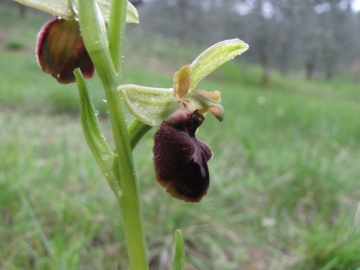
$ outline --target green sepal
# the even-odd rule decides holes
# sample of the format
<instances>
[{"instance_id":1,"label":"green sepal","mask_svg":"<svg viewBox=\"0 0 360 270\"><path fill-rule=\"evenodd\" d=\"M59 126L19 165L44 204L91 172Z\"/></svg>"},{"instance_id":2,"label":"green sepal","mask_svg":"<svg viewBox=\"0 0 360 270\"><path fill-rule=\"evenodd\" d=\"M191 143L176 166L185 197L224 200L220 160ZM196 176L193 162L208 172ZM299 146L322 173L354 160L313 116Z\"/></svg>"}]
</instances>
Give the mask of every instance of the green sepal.
<instances>
[{"instance_id":1,"label":"green sepal","mask_svg":"<svg viewBox=\"0 0 360 270\"><path fill-rule=\"evenodd\" d=\"M117 178L113 172L113 163L115 159L115 155L114 154L107 143L104 134L102 133L100 125L96 116L95 110L92 102L90 98L88 90L84 79L80 70L76 69L74 72L78 88L80 100L80 110L81 122L85 137L90 149L94 155L95 159L108 182L110 186L116 197L120 197L120 192Z\"/></svg>"},{"instance_id":2,"label":"green sepal","mask_svg":"<svg viewBox=\"0 0 360 270\"><path fill-rule=\"evenodd\" d=\"M118 87L118 91L122 91L123 95L123 99L127 107L133 115L137 118L142 122L150 126L159 126L163 120L167 119L178 108L180 101L176 100L174 97L172 88L169 89L145 87L136 85L129 84L127 85L122 85Z\"/></svg>"},{"instance_id":3,"label":"green sepal","mask_svg":"<svg viewBox=\"0 0 360 270\"><path fill-rule=\"evenodd\" d=\"M250 47L246 43L239 39L233 39L220 42L212 46L207 49L196 58L191 65L190 68L191 83L189 89L190 93L202 79L206 76L212 72L224 63L232 59L236 56L246 51Z\"/></svg>"},{"instance_id":4,"label":"green sepal","mask_svg":"<svg viewBox=\"0 0 360 270\"><path fill-rule=\"evenodd\" d=\"M173 270L183 270L185 266L185 252L184 243L181 231L179 229L175 231L175 245L176 245L174 258L173 265Z\"/></svg>"},{"instance_id":5,"label":"green sepal","mask_svg":"<svg viewBox=\"0 0 360 270\"><path fill-rule=\"evenodd\" d=\"M71 2L68 0L17 0L13 0L27 6L41 10L60 17L66 20L72 20L75 18L76 14L71 5Z\"/></svg>"},{"instance_id":6,"label":"green sepal","mask_svg":"<svg viewBox=\"0 0 360 270\"><path fill-rule=\"evenodd\" d=\"M127 5L126 22L129 23L135 23L135 24L139 23L139 16L136 8L128 1ZM110 13L110 0L98 0L96 1L100 9L103 16L104 21L107 22L109 21ZM78 1L79 0L76 0L75 3Z\"/></svg>"},{"instance_id":7,"label":"green sepal","mask_svg":"<svg viewBox=\"0 0 360 270\"><path fill-rule=\"evenodd\" d=\"M18 0L14 0L21 4L35 8L49 13L60 17L66 20L74 20L77 16L77 9L78 5L77 0ZM126 22L129 23L139 23L138 13L135 7L128 1L127 7L127 11ZM108 23L110 11L110 0L98 0L97 3L102 13L104 21Z\"/></svg>"}]
</instances>

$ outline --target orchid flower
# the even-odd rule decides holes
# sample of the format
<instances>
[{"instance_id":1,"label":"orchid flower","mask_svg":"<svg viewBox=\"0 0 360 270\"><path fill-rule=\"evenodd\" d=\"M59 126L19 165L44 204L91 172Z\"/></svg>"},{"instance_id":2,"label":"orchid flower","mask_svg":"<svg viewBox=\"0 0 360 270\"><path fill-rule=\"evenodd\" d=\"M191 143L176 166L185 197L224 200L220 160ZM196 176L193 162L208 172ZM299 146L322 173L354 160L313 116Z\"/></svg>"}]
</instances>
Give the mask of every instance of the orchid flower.
<instances>
[{"instance_id":1,"label":"orchid flower","mask_svg":"<svg viewBox=\"0 0 360 270\"><path fill-rule=\"evenodd\" d=\"M212 156L212 152L206 144L195 137L196 130L204 121L207 110L221 121L224 116L224 110L220 103L221 99L219 91L208 92L203 90L195 90L196 85L205 77L222 64L247 50L249 45L238 39L233 39L220 42L207 49L190 64L183 67L175 73L173 88L166 89L146 87L134 85L122 85L117 88L122 92L125 103L133 115L145 124L152 126L161 126L154 136L155 145L153 149L155 170L157 180L173 197L190 202L199 202L207 192L209 185L209 173L207 163Z\"/></svg>"},{"instance_id":2,"label":"orchid flower","mask_svg":"<svg viewBox=\"0 0 360 270\"><path fill-rule=\"evenodd\" d=\"M81 34L78 19L78 5L77 0L15 0L19 3L45 11L51 13L57 17L48 22L43 26L38 35L38 39L36 49L36 54L38 62L45 73L50 74L60 83L64 84L71 83L76 81L73 71L77 68L79 68L87 80L93 76L95 68L85 47ZM106 1L96 1L105 23L109 20L110 6L110 0ZM130 23L138 23L138 14L136 8L128 1L127 10L126 22Z\"/></svg>"}]
</instances>

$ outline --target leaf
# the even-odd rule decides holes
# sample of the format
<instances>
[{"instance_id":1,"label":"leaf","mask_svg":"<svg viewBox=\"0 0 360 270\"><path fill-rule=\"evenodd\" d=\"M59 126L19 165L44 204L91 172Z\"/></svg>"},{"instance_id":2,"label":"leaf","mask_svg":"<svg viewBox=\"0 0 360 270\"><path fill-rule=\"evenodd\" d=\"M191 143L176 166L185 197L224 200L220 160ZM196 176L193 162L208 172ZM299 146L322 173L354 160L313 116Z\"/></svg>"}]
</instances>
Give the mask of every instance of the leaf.
<instances>
[{"instance_id":1,"label":"leaf","mask_svg":"<svg viewBox=\"0 0 360 270\"><path fill-rule=\"evenodd\" d=\"M173 270L183 270L185 266L185 252L183 238L180 230L179 229L175 231L175 240L176 246L173 265Z\"/></svg>"},{"instance_id":2,"label":"leaf","mask_svg":"<svg viewBox=\"0 0 360 270\"><path fill-rule=\"evenodd\" d=\"M220 42L212 46L199 55L193 62L190 67L191 71L191 84L189 90L190 93L202 79L206 76L212 72L224 63L232 59L236 56L246 51L250 47L246 43L239 39L232 39Z\"/></svg>"},{"instance_id":3,"label":"leaf","mask_svg":"<svg viewBox=\"0 0 360 270\"><path fill-rule=\"evenodd\" d=\"M60 17L67 20L73 20L76 18L78 11L78 0L19 0L15 0L15 1L27 6L41 10ZM127 15L126 19L127 23L139 23L138 13L135 7L128 1L127 10ZM103 16L105 22L108 22L109 18L110 10L110 0L96 0L97 3L100 9Z\"/></svg>"},{"instance_id":4,"label":"leaf","mask_svg":"<svg viewBox=\"0 0 360 270\"><path fill-rule=\"evenodd\" d=\"M173 112L175 112L179 105L179 101L175 99L173 93L173 89L156 88L146 87L135 85L130 84L126 85L122 85L118 87L118 90L122 92L124 101L126 105L132 114L141 121L146 124L152 126L159 126L163 120L167 119Z\"/></svg>"},{"instance_id":5,"label":"leaf","mask_svg":"<svg viewBox=\"0 0 360 270\"><path fill-rule=\"evenodd\" d=\"M118 183L118 179L116 177L113 172L113 161L115 160L115 156L107 143L104 135L101 130L99 122L96 116L95 110L92 102L84 79L79 69L76 69L74 72L76 79L79 93L80 101L80 113L82 126L86 140L97 162L108 182L112 190L117 198L119 198L120 194Z\"/></svg>"}]
</instances>

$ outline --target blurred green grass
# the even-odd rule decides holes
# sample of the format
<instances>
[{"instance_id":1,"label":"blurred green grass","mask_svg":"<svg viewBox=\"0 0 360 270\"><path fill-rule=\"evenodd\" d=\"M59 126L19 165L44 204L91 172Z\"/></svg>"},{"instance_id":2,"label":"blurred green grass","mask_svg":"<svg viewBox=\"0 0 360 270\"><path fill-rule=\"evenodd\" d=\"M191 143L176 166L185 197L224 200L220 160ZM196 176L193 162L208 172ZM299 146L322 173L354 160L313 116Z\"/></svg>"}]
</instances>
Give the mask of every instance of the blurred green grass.
<instances>
[{"instance_id":1,"label":"blurred green grass","mask_svg":"<svg viewBox=\"0 0 360 270\"><path fill-rule=\"evenodd\" d=\"M148 133L134 151L142 202L142 209L151 269L169 269L173 252L173 232L178 228L182 229L186 247L188 269L359 269L359 250L360 144L360 92L357 85L340 79L330 82L306 81L297 76L284 76L273 72L270 87L262 90L259 83L260 69L233 61L225 65L200 84L199 88L210 90L221 90L226 116L222 124L210 115L196 136L211 146L215 156L209 163L211 183L208 195L198 204L189 204L171 198L155 180L152 161L152 138L155 128ZM0 6L0 30L2 38L0 46L0 269L126 269L126 250L116 203L83 138L78 115L78 99L75 85L59 85L51 76L43 74L36 62L33 53L37 31L48 17L29 12L24 20L18 17L16 10ZM170 87L172 83L172 73L195 57L202 49L189 46L180 47L170 41L161 39L131 28L128 37L125 75L126 83ZM88 83L105 132L110 144L112 139L100 80L96 77ZM14 40L23 45L15 50L9 46Z\"/></svg>"}]
</instances>

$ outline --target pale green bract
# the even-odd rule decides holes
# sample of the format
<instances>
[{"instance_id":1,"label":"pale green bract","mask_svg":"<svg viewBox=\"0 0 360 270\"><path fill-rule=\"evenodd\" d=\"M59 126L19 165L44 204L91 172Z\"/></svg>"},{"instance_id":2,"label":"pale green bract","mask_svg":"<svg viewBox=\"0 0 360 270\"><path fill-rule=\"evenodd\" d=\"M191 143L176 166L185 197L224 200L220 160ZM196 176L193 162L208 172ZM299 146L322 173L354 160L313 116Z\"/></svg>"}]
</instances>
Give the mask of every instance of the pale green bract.
<instances>
[{"instance_id":1,"label":"pale green bract","mask_svg":"<svg viewBox=\"0 0 360 270\"><path fill-rule=\"evenodd\" d=\"M13 0L21 4L35 8L52 14L60 17L67 20L72 20L76 18L78 14L77 15L78 0ZM126 23L139 23L138 13L135 7L129 2L128 1L127 10ZM100 9L105 22L108 22L109 18L110 10L110 0L96 0L97 3Z\"/></svg>"},{"instance_id":2,"label":"pale green bract","mask_svg":"<svg viewBox=\"0 0 360 270\"><path fill-rule=\"evenodd\" d=\"M246 43L239 39L233 39L220 42L210 47L197 57L193 62L190 67L191 79L191 83L188 91L190 92L195 89L196 85L206 76L212 72L220 66L226 62L232 59L236 56L241 54L246 51L250 47Z\"/></svg>"},{"instance_id":3,"label":"pale green bract","mask_svg":"<svg viewBox=\"0 0 360 270\"><path fill-rule=\"evenodd\" d=\"M127 107L134 116L144 123L151 126L159 126L163 120L167 118L178 108L180 101L174 98L173 91L172 87L168 89L160 88L156 88L146 87L135 85L129 84L127 85L122 85L118 87L118 91L122 91L124 101Z\"/></svg>"}]
</instances>

